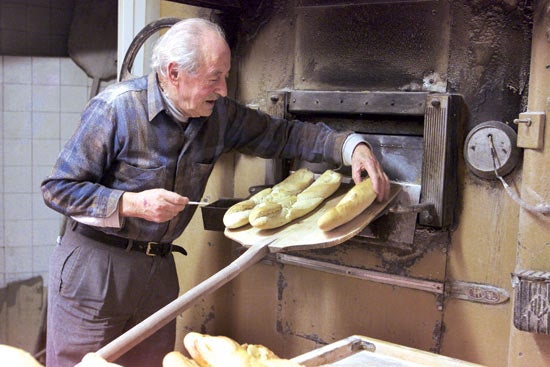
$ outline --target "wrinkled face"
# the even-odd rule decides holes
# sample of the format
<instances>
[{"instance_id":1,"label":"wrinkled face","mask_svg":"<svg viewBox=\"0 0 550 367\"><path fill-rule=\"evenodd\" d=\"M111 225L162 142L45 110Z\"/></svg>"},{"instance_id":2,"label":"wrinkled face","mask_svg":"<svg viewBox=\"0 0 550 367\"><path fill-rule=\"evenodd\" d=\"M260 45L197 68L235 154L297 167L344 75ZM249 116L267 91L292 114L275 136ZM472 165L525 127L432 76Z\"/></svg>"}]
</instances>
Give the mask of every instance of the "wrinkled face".
<instances>
[{"instance_id":1,"label":"wrinkled face","mask_svg":"<svg viewBox=\"0 0 550 367\"><path fill-rule=\"evenodd\" d=\"M230 67L230 51L225 41L217 35L211 34L205 41L203 52L204 59L201 67L193 73L189 73L184 71L177 72L169 77L176 89L175 96L171 95L174 104L186 117L195 117L208 116L212 113L215 102L219 97L227 95L227 88L226 79L228 75Z\"/></svg>"}]
</instances>

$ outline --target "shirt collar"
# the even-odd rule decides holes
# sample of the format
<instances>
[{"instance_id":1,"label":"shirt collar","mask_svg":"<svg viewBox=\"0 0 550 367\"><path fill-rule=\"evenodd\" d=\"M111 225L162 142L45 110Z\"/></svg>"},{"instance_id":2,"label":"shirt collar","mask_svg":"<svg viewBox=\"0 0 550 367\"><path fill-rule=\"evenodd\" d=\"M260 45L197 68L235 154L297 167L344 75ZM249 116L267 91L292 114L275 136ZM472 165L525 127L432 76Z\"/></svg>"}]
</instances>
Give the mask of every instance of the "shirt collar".
<instances>
[{"instance_id":1,"label":"shirt collar","mask_svg":"<svg viewBox=\"0 0 550 367\"><path fill-rule=\"evenodd\" d=\"M175 106L172 102L162 90L161 94L166 107L166 111L168 115L170 115L172 118L181 123L187 123L189 118L183 115Z\"/></svg>"},{"instance_id":2,"label":"shirt collar","mask_svg":"<svg viewBox=\"0 0 550 367\"><path fill-rule=\"evenodd\" d=\"M189 118L185 116L179 111L162 90L158 81L158 76L154 72L149 75L148 82L149 118L150 122L157 114L163 110L165 110L172 118L181 123L188 123Z\"/></svg>"},{"instance_id":3,"label":"shirt collar","mask_svg":"<svg viewBox=\"0 0 550 367\"><path fill-rule=\"evenodd\" d=\"M157 78L156 73L153 71L148 75L147 92L148 107L149 113L148 118L150 122L162 111L166 109L163 99L162 94Z\"/></svg>"}]
</instances>

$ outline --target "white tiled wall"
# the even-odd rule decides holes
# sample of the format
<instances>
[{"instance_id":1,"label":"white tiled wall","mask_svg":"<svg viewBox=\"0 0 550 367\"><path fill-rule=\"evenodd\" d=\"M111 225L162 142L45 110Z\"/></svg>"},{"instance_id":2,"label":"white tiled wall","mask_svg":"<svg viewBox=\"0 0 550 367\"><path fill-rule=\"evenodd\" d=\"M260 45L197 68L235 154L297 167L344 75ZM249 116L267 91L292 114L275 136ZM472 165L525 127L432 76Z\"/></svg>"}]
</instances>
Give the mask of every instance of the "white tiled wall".
<instances>
[{"instance_id":1,"label":"white tiled wall","mask_svg":"<svg viewBox=\"0 0 550 367\"><path fill-rule=\"evenodd\" d=\"M38 275L42 275L47 286L48 258L55 245L61 219L60 215L45 206L40 191L40 183L49 173L63 144L72 134L79 120L81 112L89 97L92 80L69 58L29 57L0 56L0 137L3 145L0 151L0 173L1 177L0 194L0 289L12 281L22 280Z\"/></svg>"}]
</instances>

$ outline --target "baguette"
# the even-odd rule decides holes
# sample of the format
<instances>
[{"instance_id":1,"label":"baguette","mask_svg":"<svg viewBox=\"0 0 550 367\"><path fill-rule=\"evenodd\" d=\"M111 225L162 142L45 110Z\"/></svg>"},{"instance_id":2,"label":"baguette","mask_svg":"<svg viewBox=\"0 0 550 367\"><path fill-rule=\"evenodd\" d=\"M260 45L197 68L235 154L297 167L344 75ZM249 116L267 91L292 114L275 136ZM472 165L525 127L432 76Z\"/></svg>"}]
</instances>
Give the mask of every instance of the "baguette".
<instances>
[{"instance_id":1,"label":"baguette","mask_svg":"<svg viewBox=\"0 0 550 367\"><path fill-rule=\"evenodd\" d=\"M302 365L292 361L286 359L282 359L278 357L275 353L266 347L262 345L257 345L243 344L242 346L247 352L251 357L252 362L251 366L256 367L302 367Z\"/></svg>"},{"instance_id":2,"label":"baguette","mask_svg":"<svg viewBox=\"0 0 550 367\"><path fill-rule=\"evenodd\" d=\"M224 215L223 220L224 225L228 228L232 229L240 227L245 225L249 223L249 216L250 212L255 206L264 201L265 198L271 193L272 189L271 188L267 188L257 193L248 199L240 202L233 205L228 209Z\"/></svg>"},{"instance_id":3,"label":"baguette","mask_svg":"<svg viewBox=\"0 0 550 367\"><path fill-rule=\"evenodd\" d=\"M304 367L287 359L281 359L270 350L262 345L248 344L241 345L230 338L223 336L212 336L195 332L189 332L184 338L184 344L187 350L192 357L197 366L202 367Z\"/></svg>"},{"instance_id":4,"label":"baguette","mask_svg":"<svg viewBox=\"0 0 550 367\"><path fill-rule=\"evenodd\" d=\"M272 187L275 193L280 192L287 193L290 195L295 195L302 191L311 184L314 180L314 174L309 170L305 168L301 168L290 175L285 179L279 183Z\"/></svg>"},{"instance_id":5,"label":"baguette","mask_svg":"<svg viewBox=\"0 0 550 367\"><path fill-rule=\"evenodd\" d=\"M255 207L250 213L249 220L252 226L261 229L268 229L277 228L286 224L311 212L338 189L341 183L342 175L331 170L326 170L317 180L296 196L289 196L287 200L271 201L269 198L264 202Z\"/></svg>"},{"instance_id":6,"label":"baguette","mask_svg":"<svg viewBox=\"0 0 550 367\"><path fill-rule=\"evenodd\" d=\"M238 343L228 337L220 336L212 336L195 332L189 332L184 338L184 345L195 362L201 367L219 367L223 366L230 367L252 366L250 361L251 357Z\"/></svg>"},{"instance_id":7,"label":"baguette","mask_svg":"<svg viewBox=\"0 0 550 367\"><path fill-rule=\"evenodd\" d=\"M253 227L261 229L270 229L282 226L290 222L292 204L296 202L296 196L291 196L286 201L276 202L268 201L260 204L253 209L250 213L250 218L249 216L250 223Z\"/></svg>"},{"instance_id":8,"label":"baguette","mask_svg":"<svg viewBox=\"0 0 550 367\"><path fill-rule=\"evenodd\" d=\"M162 367L200 367L194 360L188 358L178 351L172 351L165 355L162 362Z\"/></svg>"},{"instance_id":9,"label":"baguette","mask_svg":"<svg viewBox=\"0 0 550 367\"><path fill-rule=\"evenodd\" d=\"M317 180L297 196L296 202L291 209L292 215L294 219L309 213L319 206L324 200L332 195L340 186L342 179L342 174L327 169Z\"/></svg>"},{"instance_id":10,"label":"baguette","mask_svg":"<svg viewBox=\"0 0 550 367\"><path fill-rule=\"evenodd\" d=\"M43 367L31 354L24 350L19 348L3 344L0 344L0 357L2 361L2 365L8 366L19 367Z\"/></svg>"},{"instance_id":11,"label":"baguette","mask_svg":"<svg viewBox=\"0 0 550 367\"><path fill-rule=\"evenodd\" d=\"M265 346L257 344L243 344L242 346L252 358L260 360L275 359L279 358L278 357L277 355Z\"/></svg>"},{"instance_id":12,"label":"baguette","mask_svg":"<svg viewBox=\"0 0 550 367\"><path fill-rule=\"evenodd\" d=\"M314 174L309 170L304 168L296 171L290 175L284 180L272 187L261 191L250 198L241 202L235 204L228 209L224 215L223 222L227 228L232 229L241 227L249 223L249 217L253 208L264 202L270 201L274 203L285 202L302 191L312 183L314 179Z\"/></svg>"},{"instance_id":13,"label":"baguette","mask_svg":"<svg viewBox=\"0 0 550 367\"><path fill-rule=\"evenodd\" d=\"M320 217L317 223L319 228L324 231L329 231L352 220L360 214L373 203L377 195L374 191L371 179L369 178L351 188L337 204L337 205L329 210Z\"/></svg>"}]
</instances>

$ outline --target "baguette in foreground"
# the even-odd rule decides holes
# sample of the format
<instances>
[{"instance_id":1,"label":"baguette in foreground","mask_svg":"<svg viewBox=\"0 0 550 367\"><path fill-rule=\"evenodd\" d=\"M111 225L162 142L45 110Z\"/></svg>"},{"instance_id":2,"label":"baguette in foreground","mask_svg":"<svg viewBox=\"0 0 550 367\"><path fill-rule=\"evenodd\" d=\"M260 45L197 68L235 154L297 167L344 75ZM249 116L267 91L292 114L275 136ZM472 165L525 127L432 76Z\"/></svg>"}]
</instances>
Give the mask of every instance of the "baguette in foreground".
<instances>
[{"instance_id":1,"label":"baguette in foreground","mask_svg":"<svg viewBox=\"0 0 550 367\"><path fill-rule=\"evenodd\" d=\"M351 188L337 204L337 205L326 212L318 219L317 224L320 229L324 231L329 231L350 221L360 214L373 203L377 196L374 191L372 182L370 178L368 178Z\"/></svg>"},{"instance_id":2,"label":"baguette in foreground","mask_svg":"<svg viewBox=\"0 0 550 367\"><path fill-rule=\"evenodd\" d=\"M178 351L172 351L165 355L162 362L162 367L200 367L194 360L188 358Z\"/></svg>"},{"instance_id":3,"label":"baguette in foreground","mask_svg":"<svg viewBox=\"0 0 550 367\"><path fill-rule=\"evenodd\" d=\"M270 350L262 345L246 344L241 345L232 339L224 336L212 336L195 332L189 332L184 338L184 345L196 364L200 367L304 367L287 359L281 359ZM184 365L181 367L188 367Z\"/></svg>"},{"instance_id":4,"label":"baguette in foreground","mask_svg":"<svg viewBox=\"0 0 550 367\"><path fill-rule=\"evenodd\" d=\"M187 350L195 362L201 367L210 367L225 366L229 367L246 366L250 366L250 357L236 341L224 336L213 336L194 332L190 332L184 336L184 345Z\"/></svg>"},{"instance_id":5,"label":"baguette in foreground","mask_svg":"<svg viewBox=\"0 0 550 367\"><path fill-rule=\"evenodd\" d=\"M0 357L2 361L2 365L8 366L19 367L43 367L31 354L24 350L19 348L10 346L8 345L0 344Z\"/></svg>"}]
</instances>

